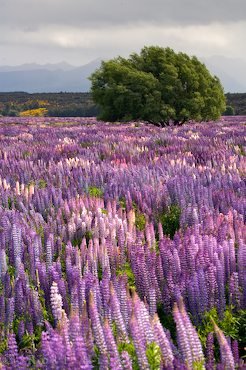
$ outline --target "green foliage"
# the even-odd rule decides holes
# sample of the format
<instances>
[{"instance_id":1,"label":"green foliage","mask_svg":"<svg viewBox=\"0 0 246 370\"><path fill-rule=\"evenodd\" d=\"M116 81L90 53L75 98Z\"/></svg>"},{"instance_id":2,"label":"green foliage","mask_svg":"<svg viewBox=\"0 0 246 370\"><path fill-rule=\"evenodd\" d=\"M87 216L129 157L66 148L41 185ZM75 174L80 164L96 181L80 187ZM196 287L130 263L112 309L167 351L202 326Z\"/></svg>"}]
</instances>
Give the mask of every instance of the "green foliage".
<instances>
[{"instance_id":1,"label":"green foliage","mask_svg":"<svg viewBox=\"0 0 246 370\"><path fill-rule=\"evenodd\" d=\"M44 229L42 225L38 225L37 227L36 225L36 231L37 235L39 235L41 237L42 245L44 245Z\"/></svg>"},{"instance_id":2,"label":"green foliage","mask_svg":"<svg viewBox=\"0 0 246 370\"><path fill-rule=\"evenodd\" d=\"M234 108L236 116L237 115L246 115L246 93L227 93L226 95L227 105L231 106Z\"/></svg>"},{"instance_id":3,"label":"green foliage","mask_svg":"<svg viewBox=\"0 0 246 370\"><path fill-rule=\"evenodd\" d=\"M98 370L100 369L100 365L99 360L100 353L99 349L95 344L94 346L94 354L92 358L92 363L93 369Z\"/></svg>"},{"instance_id":4,"label":"green foliage","mask_svg":"<svg viewBox=\"0 0 246 370\"><path fill-rule=\"evenodd\" d=\"M75 247L80 245L81 241L81 239L76 237L74 237L71 241L72 246Z\"/></svg>"},{"instance_id":5,"label":"green foliage","mask_svg":"<svg viewBox=\"0 0 246 370\"><path fill-rule=\"evenodd\" d=\"M138 211L136 211L135 214L135 224L136 228L140 231L143 231L145 229L146 223L146 219L144 214Z\"/></svg>"},{"instance_id":6,"label":"green foliage","mask_svg":"<svg viewBox=\"0 0 246 370\"><path fill-rule=\"evenodd\" d=\"M47 187L47 183L46 180L42 179L40 179L38 183L39 190L40 189L42 189Z\"/></svg>"},{"instance_id":7,"label":"green foliage","mask_svg":"<svg viewBox=\"0 0 246 370\"><path fill-rule=\"evenodd\" d=\"M159 138L155 140L155 144L159 146L166 147L168 146L168 143L166 139Z\"/></svg>"},{"instance_id":8,"label":"green foliage","mask_svg":"<svg viewBox=\"0 0 246 370\"><path fill-rule=\"evenodd\" d=\"M138 56L135 52L127 59L120 57L102 63L100 68L93 73L90 78L92 85L91 89L93 98L101 111L100 119L113 121L144 120L164 126L171 122L182 123L188 120L205 120L218 119L225 108L225 97L219 79L211 75L205 66L194 57L190 58L185 53L176 53L171 49L152 46L143 48Z\"/></svg>"},{"instance_id":9,"label":"green foliage","mask_svg":"<svg viewBox=\"0 0 246 370\"><path fill-rule=\"evenodd\" d=\"M64 106L48 107L48 116L55 117L93 117L97 115L99 111L98 112L98 107L97 107L89 102L91 104L88 106L86 106L82 103L84 102L81 102L77 103L65 104Z\"/></svg>"},{"instance_id":10,"label":"green foliage","mask_svg":"<svg viewBox=\"0 0 246 370\"><path fill-rule=\"evenodd\" d=\"M14 278L15 276L15 267L11 265L8 265L8 273L10 277L10 278Z\"/></svg>"},{"instance_id":11,"label":"green foliage","mask_svg":"<svg viewBox=\"0 0 246 370\"><path fill-rule=\"evenodd\" d=\"M83 148L88 148L93 146L94 144L90 142L85 142L87 141L83 142L80 142L80 146Z\"/></svg>"},{"instance_id":12,"label":"green foliage","mask_svg":"<svg viewBox=\"0 0 246 370\"><path fill-rule=\"evenodd\" d=\"M35 332L32 334L27 333L29 332L25 332L20 341L16 341L18 342L18 346L20 350L25 351L27 350L28 352L31 351L33 352L35 349L35 343L37 344L40 342L41 338L41 331L39 335L39 336L36 337ZM13 330L16 335L17 335L19 326L22 321L24 321L24 322L29 319L26 315L22 315L24 316L15 317L15 318L13 322ZM38 332L38 327L34 330Z\"/></svg>"},{"instance_id":13,"label":"green foliage","mask_svg":"<svg viewBox=\"0 0 246 370\"><path fill-rule=\"evenodd\" d=\"M174 341L176 340L176 325L173 318L173 315L169 313L170 314L165 313L164 309L162 304L158 304L157 307L157 311L159 319L164 328L168 329L170 332L171 336Z\"/></svg>"},{"instance_id":14,"label":"green foliage","mask_svg":"<svg viewBox=\"0 0 246 370\"><path fill-rule=\"evenodd\" d=\"M158 346L155 342L151 342L153 343L148 344L146 351L146 355L148 360L150 370L159 370L161 367L161 351L159 345Z\"/></svg>"},{"instance_id":15,"label":"green foliage","mask_svg":"<svg viewBox=\"0 0 246 370\"><path fill-rule=\"evenodd\" d=\"M137 229L137 230L142 231L145 229L146 223L146 218L144 214L145 213L140 212L138 206L135 201L132 201L132 207L135 211L135 225ZM125 202L125 198L123 201L123 205Z\"/></svg>"},{"instance_id":16,"label":"green foliage","mask_svg":"<svg viewBox=\"0 0 246 370\"><path fill-rule=\"evenodd\" d=\"M86 240L87 245L92 238L93 240L93 231L91 230L86 230L83 236ZM71 240L71 244L75 247L80 245L82 241L81 237L79 237L75 234L74 238Z\"/></svg>"},{"instance_id":17,"label":"green foliage","mask_svg":"<svg viewBox=\"0 0 246 370\"><path fill-rule=\"evenodd\" d=\"M7 350L8 346L7 339L5 338L6 339L1 338L0 343L0 355L2 354Z\"/></svg>"},{"instance_id":18,"label":"green foliage","mask_svg":"<svg viewBox=\"0 0 246 370\"><path fill-rule=\"evenodd\" d=\"M246 152L243 145L240 144L238 145L239 149L240 155L245 156L246 156Z\"/></svg>"},{"instance_id":19,"label":"green foliage","mask_svg":"<svg viewBox=\"0 0 246 370\"><path fill-rule=\"evenodd\" d=\"M12 198L10 197L8 197L8 209L12 209Z\"/></svg>"},{"instance_id":20,"label":"green foliage","mask_svg":"<svg viewBox=\"0 0 246 370\"><path fill-rule=\"evenodd\" d=\"M99 188L94 186L90 186L88 189L88 192L91 197L97 197L99 198L103 196L103 191Z\"/></svg>"},{"instance_id":21,"label":"green foliage","mask_svg":"<svg viewBox=\"0 0 246 370\"><path fill-rule=\"evenodd\" d=\"M224 312L222 320L219 321L219 326L225 334L225 335L230 337L233 339L238 339L239 327L240 321L238 317L233 313L232 307L228 307Z\"/></svg>"},{"instance_id":22,"label":"green foliage","mask_svg":"<svg viewBox=\"0 0 246 370\"><path fill-rule=\"evenodd\" d=\"M12 210L13 209L17 206L17 200L16 196L13 196L13 199L10 195L7 199L7 203L8 201L7 205L8 209Z\"/></svg>"},{"instance_id":23,"label":"green foliage","mask_svg":"<svg viewBox=\"0 0 246 370\"><path fill-rule=\"evenodd\" d=\"M23 154L23 158L26 159L31 156L31 152L29 151L24 151Z\"/></svg>"},{"instance_id":24,"label":"green foliage","mask_svg":"<svg viewBox=\"0 0 246 370\"><path fill-rule=\"evenodd\" d=\"M41 341L42 332L44 331L44 325L37 325L34 330L34 334L30 334L26 331L20 341L17 337L18 348L23 351L29 350L27 351L34 351L39 345ZM25 322L31 318L26 315L25 313L24 315L20 316L14 318L12 326L13 330L13 331L17 336L18 332L18 329L21 322ZM53 324L53 318L52 314L50 315L46 315L46 314L42 316L44 320L49 320L50 323ZM42 306L42 310L43 309L43 305L41 302Z\"/></svg>"},{"instance_id":25,"label":"green foliage","mask_svg":"<svg viewBox=\"0 0 246 370\"><path fill-rule=\"evenodd\" d=\"M179 230L180 225L180 221L181 209L176 205L171 205L171 206L167 212L162 213L159 217L159 219L162 225L164 234L172 238L174 237L176 231Z\"/></svg>"},{"instance_id":26,"label":"green foliage","mask_svg":"<svg viewBox=\"0 0 246 370\"><path fill-rule=\"evenodd\" d=\"M88 244L90 239L93 239L93 232L90 230L86 230L85 235L84 233L84 237L86 238L87 245Z\"/></svg>"},{"instance_id":27,"label":"green foliage","mask_svg":"<svg viewBox=\"0 0 246 370\"><path fill-rule=\"evenodd\" d=\"M126 262L121 268L116 271L116 273L118 276L121 275L126 275L128 279L128 283L130 288L135 288L135 278L134 274L132 270L129 262Z\"/></svg>"},{"instance_id":28,"label":"green foliage","mask_svg":"<svg viewBox=\"0 0 246 370\"><path fill-rule=\"evenodd\" d=\"M18 332L18 328L21 321L25 321L25 317L23 314L22 316L18 316L18 317L15 316L13 321L12 324L12 328L14 333L17 334Z\"/></svg>"},{"instance_id":29,"label":"green foliage","mask_svg":"<svg viewBox=\"0 0 246 370\"><path fill-rule=\"evenodd\" d=\"M233 107L229 105L227 105L225 110L223 114L223 115L227 116L231 116L235 115L235 111Z\"/></svg>"},{"instance_id":30,"label":"green foliage","mask_svg":"<svg viewBox=\"0 0 246 370\"><path fill-rule=\"evenodd\" d=\"M193 370L204 370L204 362L202 361L196 361L198 362L193 362L192 367Z\"/></svg>"},{"instance_id":31,"label":"green foliage","mask_svg":"<svg viewBox=\"0 0 246 370\"><path fill-rule=\"evenodd\" d=\"M128 121L132 119L145 118L149 115L154 116L157 118L158 112L161 108L161 95L158 89L158 82L153 75L150 74L125 65L122 59L118 58L117 60L112 60L108 62L104 62L101 71L100 69L93 74L91 79L92 83L92 93L95 100L101 109L101 118L105 120L115 121L118 120Z\"/></svg>"},{"instance_id":32,"label":"green foliage","mask_svg":"<svg viewBox=\"0 0 246 370\"><path fill-rule=\"evenodd\" d=\"M19 116L24 111L30 111L39 109L46 108L48 111L47 115L51 117L95 117L99 112L98 107L93 103L90 93L67 93L63 92L57 93L37 93L29 94L24 92L0 93L0 115L9 116Z\"/></svg>"},{"instance_id":33,"label":"green foliage","mask_svg":"<svg viewBox=\"0 0 246 370\"><path fill-rule=\"evenodd\" d=\"M98 278L100 282L101 281L103 276L103 271L101 266L99 263L98 268L98 272L97 270L98 274Z\"/></svg>"},{"instance_id":34,"label":"green foliage","mask_svg":"<svg viewBox=\"0 0 246 370\"><path fill-rule=\"evenodd\" d=\"M62 244L62 249L60 257L61 268L62 270L62 275L65 276L66 274L66 255L65 257L66 252L65 254L66 249L66 245L63 241Z\"/></svg>"},{"instance_id":35,"label":"green foliage","mask_svg":"<svg viewBox=\"0 0 246 370\"><path fill-rule=\"evenodd\" d=\"M17 104L15 102L11 101L7 101L5 105L4 106L3 110L1 112L2 115L5 116L18 116L19 114L19 108Z\"/></svg>"},{"instance_id":36,"label":"green foliage","mask_svg":"<svg viewBox=\"0 0 246 370\"><path fill-rule=\"evenodd\" d=\"M45 295L43 290L39 288L38 290L39 300L42 308L42 312L43 320L48 321L52 324L54 323L54 319L51 310L49 312L47 309L45 299ZM36 327L36 329L40 327Z\"/></svg>"},{"instance_id":37,"label":"green foliage","mask_svg":"<svg viewBox=\"0 0 246 370\"><path fill-rule=\"evenodd\" d=\"M35 344L34 342L35 338L35 334L24 333L24 334L20 342L19 343L19 349L22 350L29 350L33 351L35 348Z\"/></svg>"},{"instance_id":38,"label":"green foliage","mask_svg":"<svg viewBox=\"0 0 246 370\"><path fill-rule=\"evenodd\" d=\"M117 327L117 325L115 321L112 321L112 332L114 336L115 339L117 339L118 332Z\"/></svg>"},{"instance_id":39,"label":"green foliage","mask_svg":"<svg viewBox=\"0 0 246 370\"><path fill-rule=\"evenodd\" d=\"M234 311L233 306L228 306L224 312L222 318L220 318L215 307L208 312L204 313L203 318L201 325L199 325L198 330L199 337L201 341L204 346L206 345L206 338L209 333L214 331L213 325L211 317L214 321L223 332L227 336L234 340L238 340L240 348L244 348L246 345L246 310Z\"/></svg>"},{"instance_id":40,"label":"green foliage","mask_svg":"<svg viewBox=\"0 0 246 370\"><path fill-rule=\"evenodd\" d=\"M132 366L133 370L140 370L138 363L138 360L136 352L134 345L132 341L128 342L130 343L124 342L120 342L118 345L118 351L120 354L124 351L128 352L128 353L131 358L132 362Z\"/></svg>"},{"instance_id":41,"label":"green foliage","mask_svg":"<svg viewBox=\"0 0 246 370\"><path fill-rule=\"evenodd\" d=\"M244 308L237 313L239 322L238 329L238 334L237 339L241 348L244 349L244 354L245 356L246 340L246 311Z\"/></svg>"},{"instance_id":42,"label":"green foliage","mask_svg":"<svg viewBox=\"0 0 246 370\"><path fill-rule=\"evenodd\" d=\"M120 197L119 199L119 203L120 207L124 210L126 209L126 201L125 197Z\"/></svg>"}]
</instances>

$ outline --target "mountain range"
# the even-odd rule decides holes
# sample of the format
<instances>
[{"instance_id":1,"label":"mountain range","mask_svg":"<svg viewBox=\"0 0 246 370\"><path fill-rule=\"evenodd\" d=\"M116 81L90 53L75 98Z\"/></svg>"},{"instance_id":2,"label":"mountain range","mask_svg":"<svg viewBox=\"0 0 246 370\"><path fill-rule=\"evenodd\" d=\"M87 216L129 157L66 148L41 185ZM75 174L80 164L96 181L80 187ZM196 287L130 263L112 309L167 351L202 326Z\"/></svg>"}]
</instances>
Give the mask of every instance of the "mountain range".
<instances>
[{"instance_id":1,"label":"mountain range","mask_svg":"<svg viewBox=\"0 0 246 370\"><path fill-rule=\"evenodd\" d=\"M44 64L30 63L17 66L0 66L0 92L4 92L23 91L31 93L42 92L58 92L62 91L71 92L88 92L90 88L90 82L88 78L93 71L100 66L101 59L96 59L85 65L78 67L73 66L65 62L61 62L56 64ZM221 56L214 56L209 58L200 58L212 73L219 77L224 87L225 92L246 92L246 62L242 59L237 59Z\"/></svg>"},{"instance_id":2,"label":"mountain range","mask_svg":"<svg viewBox=\"0 0 246 370\"><path fill-rule=\"evenodd\" d=\"M90 89L90 82L88 78L93 71L100 66L101 61L97 59L89 63L80 67L75 67L65 62L54 64L49 64L41 65L34 63L17 66L0 66L0 91L3 92L24 91L29 93L46 92L88 92Z\"/></svg>"}]
</instances>

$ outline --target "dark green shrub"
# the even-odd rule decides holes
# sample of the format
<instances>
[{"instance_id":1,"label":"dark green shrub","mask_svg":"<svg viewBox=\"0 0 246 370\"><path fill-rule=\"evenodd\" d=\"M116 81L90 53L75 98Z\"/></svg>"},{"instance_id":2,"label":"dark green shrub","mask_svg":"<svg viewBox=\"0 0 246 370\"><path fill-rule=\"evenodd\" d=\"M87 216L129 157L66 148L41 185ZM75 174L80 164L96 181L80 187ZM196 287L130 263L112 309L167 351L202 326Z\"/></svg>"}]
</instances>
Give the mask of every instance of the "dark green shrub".
<instances>
[{"instance_id":1,"label":"dark green shrub","mask_svg":"<svg viewBox=\"0 0 246 370\"><path fill-rule=\"evenodd\" d=\"M235 115L235 111L233 107L229 105L227 105L226 108L225 112L222 114L226 116L231 116Z\"/></svg>"},{"instance_id":2,"label":"dark green shrub","mask_svg":"<svg viewBox=\"0 0 246 370\"><path fill-rule=\"evenodd\" d=\"M159 218L160 221L162 225L164 234L168 236L172 239L174 238L175 232L179 230L180 226L180 221L181 209L176 205L171 205L171 206L168 211L161 214Z\"/></svg>"}]
</instances>

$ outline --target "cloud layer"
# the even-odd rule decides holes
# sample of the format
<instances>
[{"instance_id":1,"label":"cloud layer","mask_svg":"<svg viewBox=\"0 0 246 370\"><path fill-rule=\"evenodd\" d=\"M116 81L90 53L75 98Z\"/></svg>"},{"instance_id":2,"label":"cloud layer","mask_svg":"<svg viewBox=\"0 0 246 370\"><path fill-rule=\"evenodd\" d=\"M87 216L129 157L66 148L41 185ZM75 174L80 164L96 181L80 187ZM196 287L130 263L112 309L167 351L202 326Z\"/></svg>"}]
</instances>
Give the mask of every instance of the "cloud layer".
<instances>
[{"instance_id":1,"label":"cloud layer","mask_svg":"<svg viewBox=\"0 0 246 370\"><path fill-rule=\"evenodd\" d=\"M142 46L152 44L172 47L176 50L181 50L188 53L206 57L218 54L233 57L246 59L246 54L244 46L244 35L246 31L246 2L242 0L210 0L206 1L182 0L131 0L9 0L0 0L0 64L17 64L29 62L57 62L63 60L79 65L98 57L105 58L119 55L127 55L131 52L140 50Z\"/></svg>"},{"instance_id":2,"label":"cloud layer","mask_svg":"<svg viewBox=\"0 0 246 370\"><path fill-rule=\"evenodd\" d=\"M9 22L11 18L13 24L26 30L50 24L68 25L80 27L99 28L103 26L142 23L175 25L206 24L213 22L233 22L246 20L246 3L242 0L209 0L205 1L193 0L85 0L1 0L1 23Z\"/></svg>"}]
</instances>

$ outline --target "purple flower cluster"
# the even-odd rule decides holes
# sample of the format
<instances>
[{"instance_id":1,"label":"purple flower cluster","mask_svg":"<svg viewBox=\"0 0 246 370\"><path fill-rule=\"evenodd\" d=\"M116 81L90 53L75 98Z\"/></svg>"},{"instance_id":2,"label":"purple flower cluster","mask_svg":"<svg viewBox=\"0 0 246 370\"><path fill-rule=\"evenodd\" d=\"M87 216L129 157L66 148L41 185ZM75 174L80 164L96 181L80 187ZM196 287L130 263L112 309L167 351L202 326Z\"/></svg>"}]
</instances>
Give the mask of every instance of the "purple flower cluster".
<instances>
[{"instance_id":1,"label":"purple flower cluster","mask_svg":"<svg viewBox=\"0 0 246 370\"><path fill-rule=\"evenodd\" d=\"M0 369L93 369L215 369L245 368L237 341L227 337L214 321L204 348L195 329L202 323L205 312L216 308L221 319L228 304L237 312L246 309L246 217L245 153L246 117L229 117L215 123L188 124L181 127L159 128L141 123L110 124L83 118L5 118L0 118L0 340ZM179 210L178 226L173 235L167 233L167 222L172 223L172 206ZM162 315L173 321L175 332L165 325ZM220 347L220 359L216 353L214 346Z\"/></svg>"}]
</instances>

